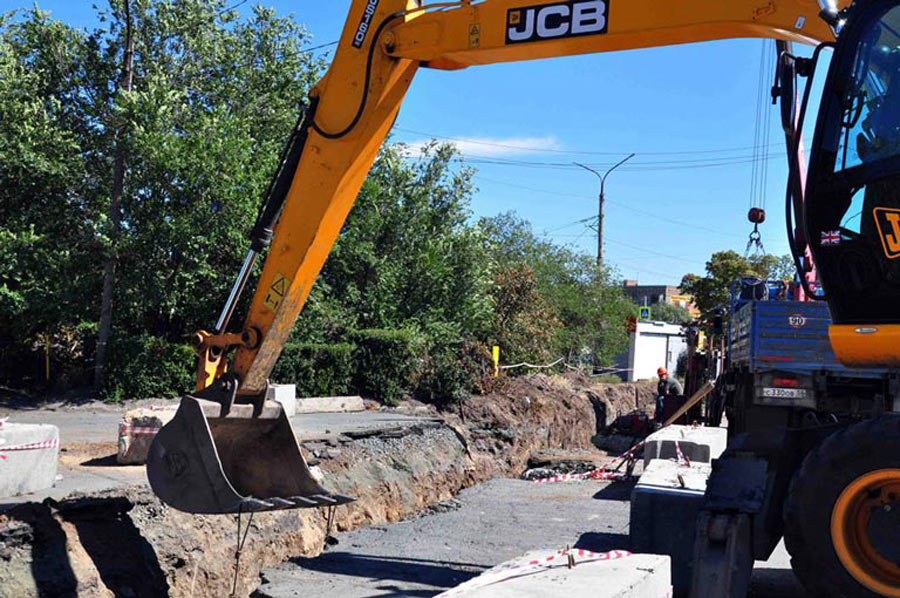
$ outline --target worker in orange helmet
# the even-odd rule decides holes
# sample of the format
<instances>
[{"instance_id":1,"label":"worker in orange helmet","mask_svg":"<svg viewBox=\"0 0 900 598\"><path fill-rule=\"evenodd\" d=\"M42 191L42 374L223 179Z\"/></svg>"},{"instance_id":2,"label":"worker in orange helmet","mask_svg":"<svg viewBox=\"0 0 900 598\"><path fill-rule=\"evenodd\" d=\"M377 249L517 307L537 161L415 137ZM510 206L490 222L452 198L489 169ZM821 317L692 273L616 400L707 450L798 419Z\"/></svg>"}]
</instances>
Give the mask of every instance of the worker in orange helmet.
<instances>
[{"instance_id":1,"label":"worker in orange helmet","mask_svg":"<svg viewBox=\"0 0 900 598\"><path fill-rule=\"evenodd\" d=\"M657 390L656 408L654 418L658 425L663 424L663 418L665 399L668 396L679 396L683 394L683 389L680 383L674 378L669 378L667 369L663 367L659 367L657 371L659 380Z\"/></svg>"}]
</instances>

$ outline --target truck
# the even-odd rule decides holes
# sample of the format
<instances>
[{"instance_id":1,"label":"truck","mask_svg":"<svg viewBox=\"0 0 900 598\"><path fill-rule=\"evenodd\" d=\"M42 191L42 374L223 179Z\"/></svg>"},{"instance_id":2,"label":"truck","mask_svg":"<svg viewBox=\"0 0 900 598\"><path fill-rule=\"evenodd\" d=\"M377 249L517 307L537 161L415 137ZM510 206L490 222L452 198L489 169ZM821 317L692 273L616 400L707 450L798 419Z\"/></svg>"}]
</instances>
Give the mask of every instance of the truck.
<instances>
[{"instance_id":1,"label":"truck","mask_svg":"<svg viewBox=\"0 0 900 598\"><path fill-rule=\"evenodd\" d=\"M869 468L888 457L857 448L872 442L866 435L883 434L885 425L899 433L900 383L896 369L867 367L859 370L841 364L831 347L829 331L832 321L827 303L800 299L799 285L744 277L732 285L730 313L727 320L725 365L716 381L716 396L707 406L707 424L718 426L723 412L728 421L728 446L722 457L714 462L704 501L705 516L698 517L695 562L727 561L734 569L748 572L731 579L738 587L746 583L753 560L766 560L783 537L796 574L812 595L833 595L836 591L823 585L838 582L843 593L847 585L837 563L846 569L874 565L884 553L898 557L896 538L883 538L876 532L878 524L887 526L897 495L893 484L864 495L845 491L841 479L846 476L863 480L849 470L866 463ZM857 590L847 595L893 595L889 585L868 593ZM721 588L722 595L743 595L745 589ZM891 579L897 566L884 573ZM842 533L842 527L859 531ZM873 582L866 590L879 587Z\"/></svg>"},{"instance_id":2,"label":"truck","mask_svg":"<svg viewBox=\"0 0 900 598\"><path fill-rule=\"evenodd\" d=\"M826 412L835 417L849 406L848 414L884 410L884 405L875 405L876 401L884 401L883 382L889 370L885 368L849 368L837 359L830 343L828 331L832 322L827 303L811 300L795 300L797 287L780 281L765 281L752 278L744 278L732 284L725 388L731 399L725 403L731 405L729 423L742 416L742 411L735 408L734 395L745 395L759 406L807 409L811 412ZM852 397L853 406L846 403Z\"/></svg>"}]
</instances>

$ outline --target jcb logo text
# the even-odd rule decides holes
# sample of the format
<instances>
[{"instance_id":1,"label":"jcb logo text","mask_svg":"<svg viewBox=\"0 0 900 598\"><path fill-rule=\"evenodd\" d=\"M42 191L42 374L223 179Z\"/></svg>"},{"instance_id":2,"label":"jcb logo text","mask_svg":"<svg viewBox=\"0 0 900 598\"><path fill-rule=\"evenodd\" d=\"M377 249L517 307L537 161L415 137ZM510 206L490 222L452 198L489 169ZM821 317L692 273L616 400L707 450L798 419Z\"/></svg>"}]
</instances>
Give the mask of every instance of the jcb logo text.
<instances>
[{"instance_id":1,"label":"jcb logo text","mask_svg":"<svg viewBox=\"0 0 900 598\"><path fill-rule=\"evenodd\" d=\"M563 2L558 2L510 9L507 13L507 23L506 44L538 41L586 35L607 33L608 1L598 0L570 0Z\"/></svg>"},{"instance_id":2,"label":"jcb logo text","mask_svg":"<svg viewBox=\"0 0 900 598\"><path fill-rule=\"evenodd\" d=\"M892 259L900 257L900 209L877 207L873 209L873 214L881 240L884 252L887 258Z\"/></svg>"}]
</instances>

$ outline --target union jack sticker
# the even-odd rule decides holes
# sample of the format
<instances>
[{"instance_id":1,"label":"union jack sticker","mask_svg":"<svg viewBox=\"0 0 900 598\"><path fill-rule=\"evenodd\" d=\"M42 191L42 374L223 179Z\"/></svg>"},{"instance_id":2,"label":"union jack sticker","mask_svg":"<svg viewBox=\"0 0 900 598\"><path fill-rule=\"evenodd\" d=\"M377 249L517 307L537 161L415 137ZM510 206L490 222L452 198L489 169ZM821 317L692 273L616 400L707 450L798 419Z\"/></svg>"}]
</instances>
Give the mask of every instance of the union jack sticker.
<instances>
[{"instance_id":1,"label":"union jack sticker","mask_svg":"<svg viewBox=\"0 0 900 598\"><path fill-rule=\"evenodd\" d=\"M820 239L820 245L824 246L827 245L836 245L840 244L841 240L841 235L839 230L833 230L831 231L822 231Z\"/></svg>"}]
</instances>

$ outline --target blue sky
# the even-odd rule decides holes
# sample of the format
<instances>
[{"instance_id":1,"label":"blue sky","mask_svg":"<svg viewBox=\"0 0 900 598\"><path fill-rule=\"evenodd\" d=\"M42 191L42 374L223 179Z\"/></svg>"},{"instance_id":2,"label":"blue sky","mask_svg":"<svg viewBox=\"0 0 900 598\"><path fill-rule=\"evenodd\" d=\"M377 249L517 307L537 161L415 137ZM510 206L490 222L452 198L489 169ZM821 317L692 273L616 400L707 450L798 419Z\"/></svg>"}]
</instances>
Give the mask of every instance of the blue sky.
<instances>
[{"instance_id":1,"label":"blue sky","mask_svg":"<svg viewBox=\"0 0 900 598\"><path fill-rule=\"evenodd\" d=\"M638 155L607 178L604 257L624 278L636 278L643 284L677 284L686 272L703 273L705 261L717 250L733 249L743 254L751 227L746 215L751 203L751 186L756 187L757 204L764 200L768 218L761 228L765 249L774 254L788 253L783 215L784 183L788 172L777 110L766 100L762 108L770 113L768 159L754 161L753 145L760 145L756 130L762 44L774 62L774 42L744 39L476 67L450 72L420 69L398 117L394 140L416 143L433 136L457 139L470 164L478 169L473 209L476 217L513 210L531 222L536 232L592 255L596 252L596 234L577 221L596 215L598 178L570 164L574 161L610 165L634 151ZM315 45L338 40L350 0L259 0L309 27ZM93 27L96 23L89 0L41 0L38 5L56 18L76 26ZM0 0L3 10L32 4L18 1ZM239 8L247 13L254 0ZM758 183L752 185L754 166Z\"/></svg>"}]
</instances>

